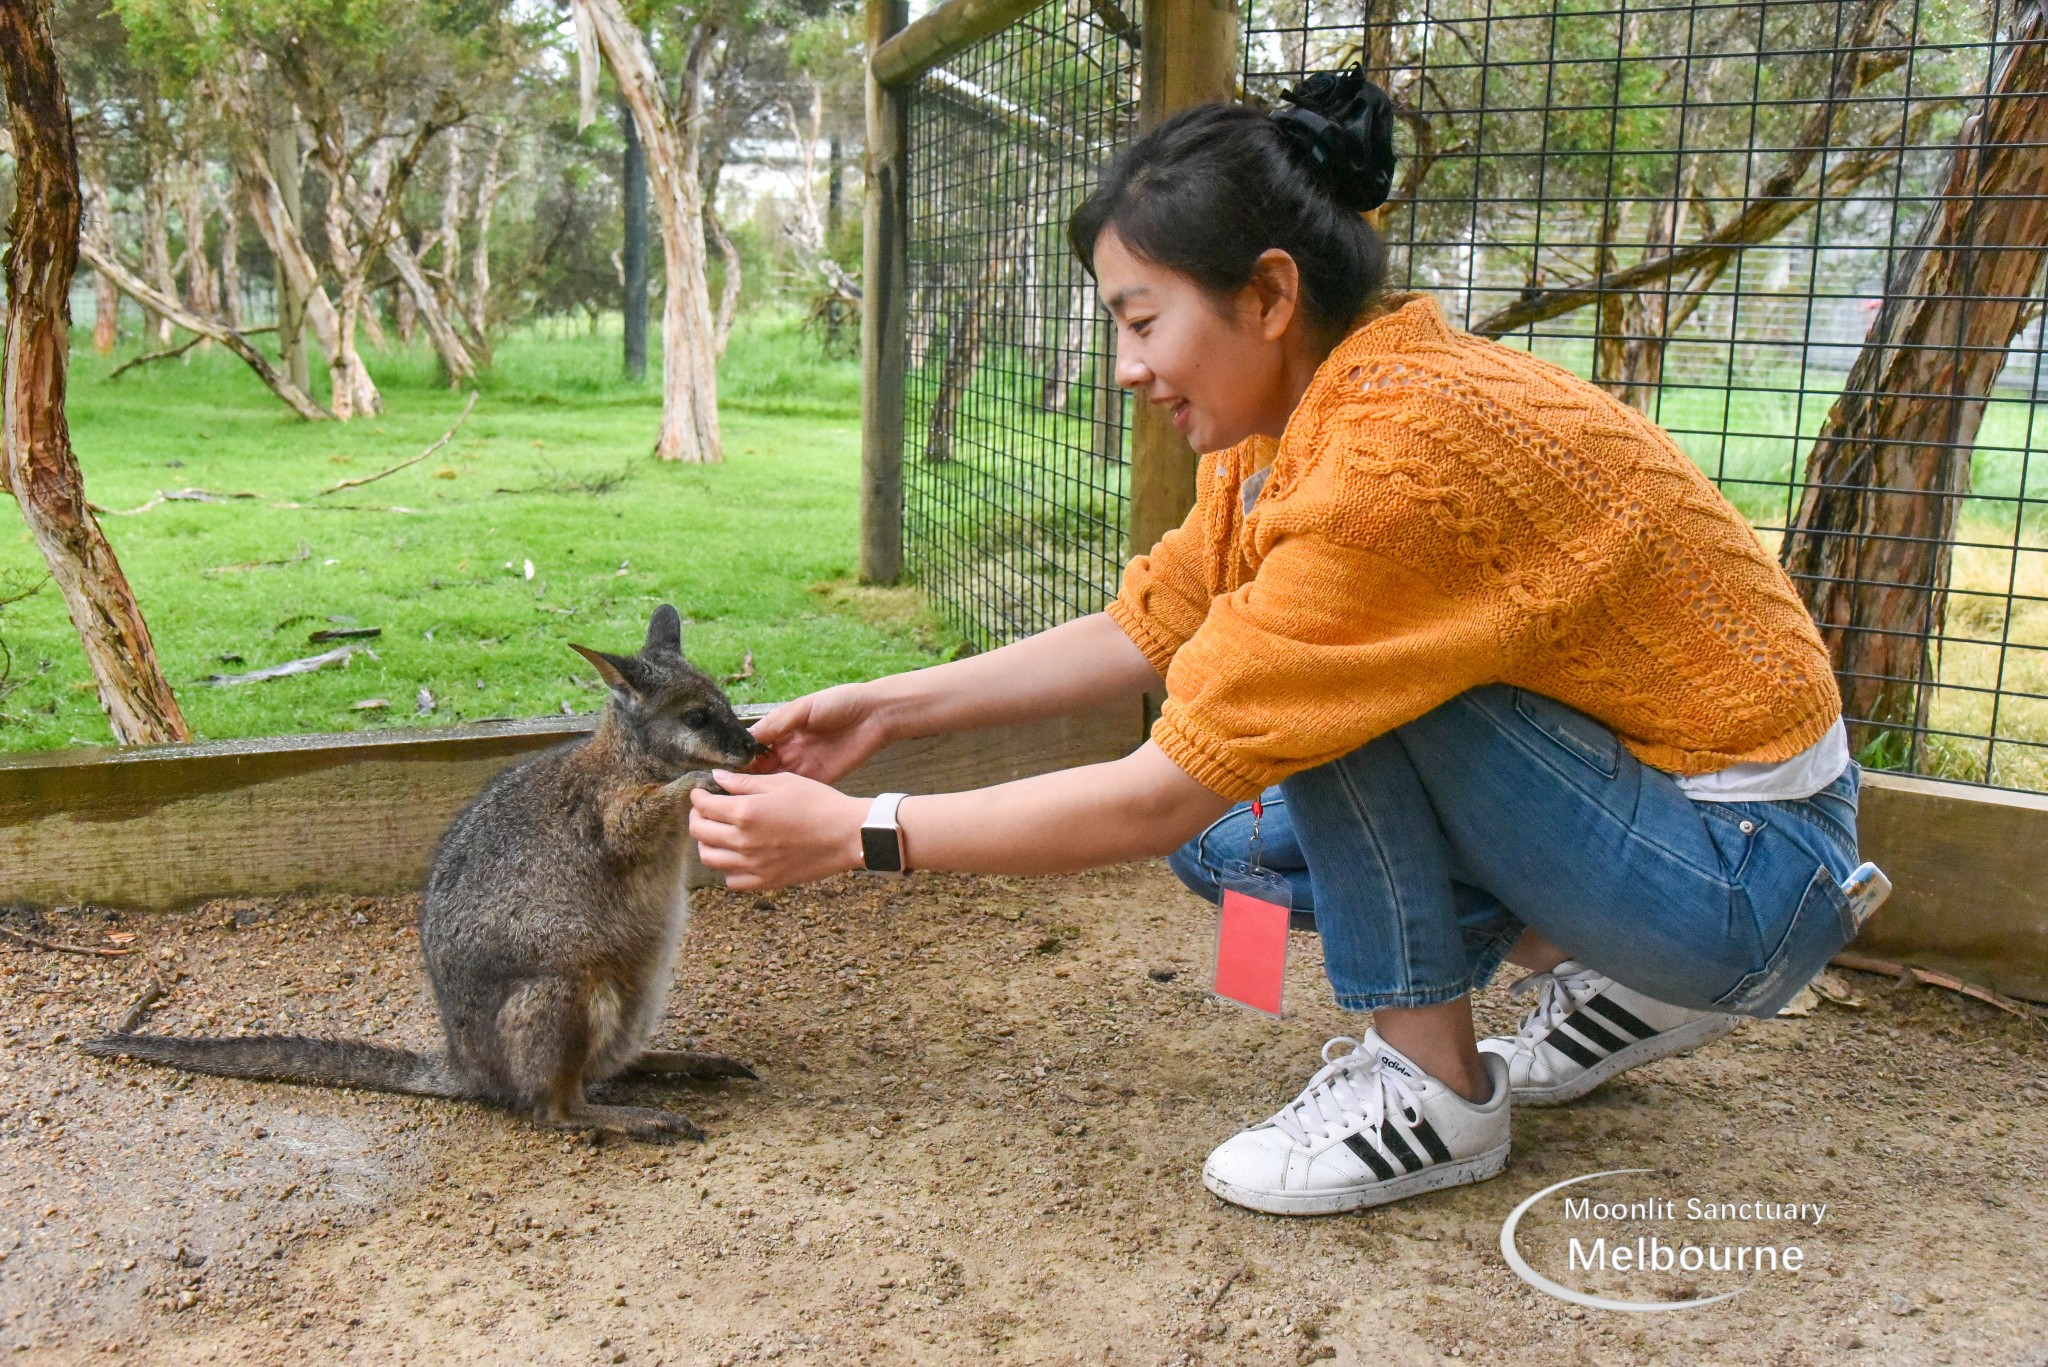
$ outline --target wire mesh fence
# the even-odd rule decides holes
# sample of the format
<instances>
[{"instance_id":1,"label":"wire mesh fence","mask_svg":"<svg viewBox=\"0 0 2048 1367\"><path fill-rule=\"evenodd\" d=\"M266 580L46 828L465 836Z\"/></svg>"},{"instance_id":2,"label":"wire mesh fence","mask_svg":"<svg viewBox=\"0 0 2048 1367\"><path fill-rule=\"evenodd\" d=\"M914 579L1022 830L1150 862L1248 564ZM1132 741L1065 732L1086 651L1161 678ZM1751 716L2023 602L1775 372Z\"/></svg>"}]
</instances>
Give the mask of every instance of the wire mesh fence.
<instances>
[{"instance_id":1,"label":"wire mesh fence","mask_svg":"<svg viewBox=\"0 0 2048 1367\"><path fill-rule=\"evenodd\" d=\"M1113 592L1122 561L1128 484L1126 402L1112 380L1111 336L1091 283L1065 246L1064 220L1134 124L1139 35L1135 20L1110 0L1056 0L925 76L909 97L905 547L906 561L943 617L983 649L1100 608Z\"/></svg>"},{"instance_id":2,"label":"wire mesh fence","mask_svg":"<svg viewBox=\"0 0 2048 1367\"><path fill-rule=\"evenodd\" d=\"M1401 182L1381 221L1391 247L1391 286L1433 291L1451 321L1529 349L1599 383L1659 421L1786 559L1835 650L1856 739L1865 762L2002 786L2048 791L2048 426L2036 418L2044 376L2042 248L2047 232L2048 27L2039 5L1993 0L1759 0L1749 3L1528 0L1260 0L1247 11L1242 80L1247 99L1268 103L1305 73L1365 62L1400 111ZM1114 591L1122 550L1121 411L1107 393L1108 345L1085 281L1066 258L1057 225L1085 192L1094 166L1132 132L1136 57L1113 6L1058 0L925 81L914 106L909 228L912 266L908 558L950 618L985 646L1096 607Z\"/></svg>"}]
</instances>

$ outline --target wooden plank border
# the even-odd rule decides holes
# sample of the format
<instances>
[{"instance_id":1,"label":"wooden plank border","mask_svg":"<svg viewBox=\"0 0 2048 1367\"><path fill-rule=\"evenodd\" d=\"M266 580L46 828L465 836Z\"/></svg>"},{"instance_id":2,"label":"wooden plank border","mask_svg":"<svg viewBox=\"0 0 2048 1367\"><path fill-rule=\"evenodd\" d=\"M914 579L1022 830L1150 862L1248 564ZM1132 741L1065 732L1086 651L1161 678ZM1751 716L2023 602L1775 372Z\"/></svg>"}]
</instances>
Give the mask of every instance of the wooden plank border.
<instances>
[{"instance_id":1,"label":"wooden plank border","mask_svg":"<svg viewBox=\"0 0 2048 1367\"><path fill-rule=\"evenodd\" d=\"M194 745L27 754L0 759L0 902L46 906L88 903L138 909L172 909L215 897L327 893L385 895L415 891L423 884L434 844L449 821L501 769L532 753L588 733L595 719L583 717L348 736L307 736ZM928 792L969 788L1122 756L1144 738L1139 705L1135 702L1047 722L903 742L886 750L840 785L858 795L894 789Z\"/></svg>"},{"instance_id":2,"label":"wooden plank border","mask_svg":"<svg viewBox=\"0 0 2048 1367\"><path fill-rule=\"evenodd\" d=\"M2013 792L1894 774L1864 774L1858 831L1864 856L1883 868L1894 884L1894 895L1858 936L1856 950L1886 959L1944 971L2013 996L2048 1002L2048 795Z\"/></svg>"}]
</instances>

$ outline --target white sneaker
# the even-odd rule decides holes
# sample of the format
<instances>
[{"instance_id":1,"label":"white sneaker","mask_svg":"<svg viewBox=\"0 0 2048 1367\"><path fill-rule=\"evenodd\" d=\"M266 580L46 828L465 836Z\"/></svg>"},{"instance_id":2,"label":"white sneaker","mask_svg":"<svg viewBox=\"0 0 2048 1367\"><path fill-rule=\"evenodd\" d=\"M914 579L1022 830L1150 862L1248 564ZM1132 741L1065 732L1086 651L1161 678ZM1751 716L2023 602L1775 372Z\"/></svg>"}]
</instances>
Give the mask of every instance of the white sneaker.
<instances>
[{"instance_id":1,"label":"white sneaker","mask_svg":"<svg viewBox=\"0 0 2048 1367\"><path fill-rule=\"evenodd\" d=\"M1238 1134L1211 1152L1202 1171L1205 1186L1223 1199L1258 1211L1284 1215L1324 1214L1360 1209L1443 1188L1484 1180L1503 1171L1509 1151L1509 1082L1506 1067L1492 1057L1484 1060L1494 1090L1485 1104L1473 1104L1425 1072L1369 1029L1361 1041L1339 1036L1323 1046L1325 1064L1301 1094L1270 1119ZM1341 1045L1350 1050L1332 1060L1331 1049Z\"/></svg>"},{"instance_id":2,"label":"white sneaker","mask_svg":"<svg viewBox=\"0 0 2048 1367\"><path fill-rule=\"evenodd\" d=\"M1480 1041L1479 1049L1508 1063L1514 1105L1556 1105L1574 1100L1620 1072L1646 1062L1690 1050L1727 1034L1739 1024L1738 1016L1692 1010L1657 1002L1569 959L1547 973L1533 973L1515 984L1510 995L1519 996L1541 989L1537 1004L1514 1036L1499 1036Z\"/></svg>"}]
</instances>

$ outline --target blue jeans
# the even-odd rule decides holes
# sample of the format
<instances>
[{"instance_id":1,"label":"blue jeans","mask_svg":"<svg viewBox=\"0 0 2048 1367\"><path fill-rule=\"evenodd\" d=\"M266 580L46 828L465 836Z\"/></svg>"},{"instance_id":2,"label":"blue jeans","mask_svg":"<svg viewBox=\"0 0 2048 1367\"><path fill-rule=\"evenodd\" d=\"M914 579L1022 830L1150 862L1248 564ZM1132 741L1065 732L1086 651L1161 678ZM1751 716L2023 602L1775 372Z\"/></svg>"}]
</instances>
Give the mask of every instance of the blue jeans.
<instances>
[{"instance_id":1,"label":"blue jeans","mask_svg":"<svg viewBox=\"0 0 2048 1367\"><path fill-rule=\"evenodd\" d=\"M1855 926L1839 882L1856 864L1857 766L1809 799L1764 802L1694 803L1665 773L1640 763L1602 723L1542 695L1500 685L1474 689L1344 757L1290 778L1264 795L1261 863L1287 878L1296 910L1312 910L1337 1004L1352 1011L1442 1003L1482 987L1525 928L1533 928L1572 958L1662 1002L1764 1017L1774 1014L1853 936ZM1185 885L1215 901L1220 878L1247 858L1253 818L1244 803L1168 859Z\"/></svg>"}]
</instances>

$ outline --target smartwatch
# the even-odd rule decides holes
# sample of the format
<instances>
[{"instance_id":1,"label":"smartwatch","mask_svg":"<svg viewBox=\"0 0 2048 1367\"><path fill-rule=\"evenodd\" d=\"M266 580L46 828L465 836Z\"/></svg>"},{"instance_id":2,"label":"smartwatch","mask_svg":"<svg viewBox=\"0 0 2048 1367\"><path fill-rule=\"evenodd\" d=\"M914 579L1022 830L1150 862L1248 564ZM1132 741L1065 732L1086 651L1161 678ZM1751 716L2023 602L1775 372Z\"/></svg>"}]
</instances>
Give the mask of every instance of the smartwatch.
<instances>
[{"instance_id":1,"label":"smartwatch","mask_svg":"<svg viewBox=\"0 0 2048 1367\"><path fill-rule=\"evenodd\" d=\"M886 793L876 797L861 827L861 838L864 869L871 871L897 873L908 872L900 826L897 821L897 808L907 795L900 793Z\"/></svg>"}]
</instances>

